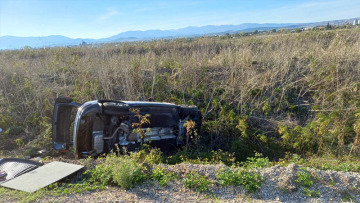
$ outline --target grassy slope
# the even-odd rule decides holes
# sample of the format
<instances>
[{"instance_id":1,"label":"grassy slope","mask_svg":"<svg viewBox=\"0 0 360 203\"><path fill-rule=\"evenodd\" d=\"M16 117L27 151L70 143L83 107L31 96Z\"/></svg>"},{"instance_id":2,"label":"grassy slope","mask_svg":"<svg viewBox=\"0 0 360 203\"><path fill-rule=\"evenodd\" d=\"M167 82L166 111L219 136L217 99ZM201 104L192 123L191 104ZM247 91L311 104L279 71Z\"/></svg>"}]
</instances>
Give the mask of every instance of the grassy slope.
<instances>
[{"instance_id":1,"label":"grassy slope","mask_svg":"<svg viewBox=\"0 0 360 203\"><path fill-rule=\"evenodd\" d=\"M213 38L183 39L117 44L108 44L95 47L69 47L4 51L0 51L0 126L4 131L0 136L0 150L12 150L18 145L28 144L34 150L47 146L51 143L51 117L54 100L57 96L64 95L70 96L79 102L103 98L109 99L140 100L151 97L158 101L195 104L199 106L204 116L202 136L204 142L212 149L223 148L236 153L239 160L255 151L274 157L280 157L287 151L303 154L312 154L328 152L338 155L347 155L352 150L353 155L357 148L355 123L359 120L355 114L359 112L360 100L360 29L354 28L343 30L315 31L287 34L259 35L233 39Z\"/></svg>"}]
</instances>

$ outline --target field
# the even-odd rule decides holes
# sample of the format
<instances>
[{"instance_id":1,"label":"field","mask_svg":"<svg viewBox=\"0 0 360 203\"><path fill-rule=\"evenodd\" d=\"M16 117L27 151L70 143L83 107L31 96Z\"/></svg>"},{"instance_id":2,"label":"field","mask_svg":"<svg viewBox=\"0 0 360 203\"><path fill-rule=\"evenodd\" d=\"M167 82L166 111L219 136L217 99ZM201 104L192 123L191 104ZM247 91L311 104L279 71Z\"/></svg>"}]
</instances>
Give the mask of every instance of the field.
<instances>
[{"instance_id":1,"label":"field","mask_svg":"<svg viewBox=\"0 0 360 203\"><path fill-rule=\"evenodd\" d=\"M297 33L282 33L264 34L242 37L208 37L189 39L180 39L87 46L32 49L28 47L21 50L0 51L0 129L0 156L34 156L38 150L46 149L51 156L58 156L51 148L51 120L53 104L57 96L69 96L78 102L101 99L144 100L151 98L157 101L172 102L178 104L195 104L201 109L203 120L199 143L195 150L183 152L173 163L178 163L185 159L198 159L201 163L216 156L223 163L230 160L221 156L230 156L236 160L229 163L248 161L250 157L260 154L272 161L279 161L295 155L304 158L309 166L318 168L335 170L342 162L350 165L349 171L359 172L359 166L350 164L359 159L360 143L360 28L320 30ZM325 165L332 159L337 160L336 164ZM223 149L219 155L213 153ZM327 161L322 157L331 157Z\"/></svg>"},{"instance_id":2,"label":"field","mask_svg":"<svg viewBox=\"0 0 360 203\"><path fill-rule=\"evenodd\" d=\"M1 150L21 149L30 142L32 147L45 148L51 143L51 120L53 104L56 97L62 95L73 97L78 103L103 98L108 99L141 100L152 98L156 101L173 102L179 104L194 104L200 107L204 118L201 136L203 141L210 150L223 149L236 153L237 158L241 160L256 151L272 158L279 158L287 152L302 154L316 154L329 153L341 156L353 154L359 150L358 142L360 115L360 71L359 28L342 30L314 31L299 33L264 35L234 38L213 38L181 39L119 44L106 44L95 47L67 47L36 49L26 48L19 50L0 52L0 106Z\"/></svg>"}]
</instances>

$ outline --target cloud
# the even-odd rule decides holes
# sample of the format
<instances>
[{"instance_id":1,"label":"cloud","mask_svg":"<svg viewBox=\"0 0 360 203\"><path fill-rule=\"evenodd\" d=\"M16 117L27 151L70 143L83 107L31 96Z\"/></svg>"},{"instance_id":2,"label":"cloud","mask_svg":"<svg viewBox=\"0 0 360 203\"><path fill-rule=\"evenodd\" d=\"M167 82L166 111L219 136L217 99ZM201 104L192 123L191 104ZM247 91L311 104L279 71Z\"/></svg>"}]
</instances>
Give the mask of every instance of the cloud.
<instances>
[{"instance_id":1,"label":"cloud","mask_svg":"<svg viewBox=\"0 0 360 203\"><path fill-rule=\"evenodd\" d=\"M100 16L98 19L104 21L102 20L106 20L114 16L116 16L120 14L116 9L112 8L108 8L106 13Z\"/></svg>"}]
</instances>

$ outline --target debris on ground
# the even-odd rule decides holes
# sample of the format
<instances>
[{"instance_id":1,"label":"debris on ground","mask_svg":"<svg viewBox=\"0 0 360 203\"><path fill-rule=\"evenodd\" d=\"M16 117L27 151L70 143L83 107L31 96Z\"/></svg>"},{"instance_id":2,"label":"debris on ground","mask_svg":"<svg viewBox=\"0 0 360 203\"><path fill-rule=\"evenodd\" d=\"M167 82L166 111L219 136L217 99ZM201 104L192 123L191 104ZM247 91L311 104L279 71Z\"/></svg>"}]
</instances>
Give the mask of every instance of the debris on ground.
<instances>
[{"instance_id":1,"label":"debris on ground","mask_svg":"<svg viewBox=\"0 0 360 203\"><path fill-rule=\"evenodd\" d=\"M83 166L61 162L55 161L45 165L41 167L42 163L34 161L23 159L4 159L0 161L0 170L4 173L0 173L0 185L4 187L29 192L33 192L38 190L49 185L58 181L76 172L83 168ZM3 180L1 179L2 175L1 174L5 174Z\"/></svg>"},{"instance_id":2,"label":"debris on ground","mask_svg":"<svg viewBox=\"0 0 360 203\"><path fill-rule=\"evenodd\" d=\"M12 158L6 158L0 160L0 171L4 171L2 172L7 174L0 181L0 185L10 180L35 169L43 164L38 162L24 159Z\"/></svg>"}]
</instances>

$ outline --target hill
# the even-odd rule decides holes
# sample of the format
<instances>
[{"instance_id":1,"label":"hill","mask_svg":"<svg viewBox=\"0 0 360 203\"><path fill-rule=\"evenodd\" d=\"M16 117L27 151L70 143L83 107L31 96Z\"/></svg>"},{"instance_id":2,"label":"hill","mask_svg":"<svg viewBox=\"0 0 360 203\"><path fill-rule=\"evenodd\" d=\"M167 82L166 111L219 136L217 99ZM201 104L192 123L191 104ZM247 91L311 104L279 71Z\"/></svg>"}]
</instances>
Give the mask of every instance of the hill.
<instances>
[{"instance_id":1,"label":"hill","mask_svg":"<svg viewBox=\"0 0 360 203\"><path fill-rule=\"evenodd\" d=\"M313 27L318 26L325 26L328 22L332 25L338 25L351 24L354 19L335 20L322 22L300 23L280 23L282 24L270 23L259 24L257 23L246 23L238 25L210 25L199 27L192 27L194 26L179 29L165 30L127 31L110 37L99 39L84 39L82 38L74 39L63 36L57 35L42 37L43 36L33 37L26 37L4 36L0 37L0 49L20 49L27 46L34 48L38 48L60 46L73 46L81 44L83 42L88 43L105 43L118 42L135 41L150 40L166 38L193 37L195 36L212 35L228 33L237 33L243 31L266 30L285 28Z\"/></svg>"}]
</instances>

